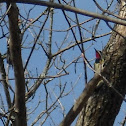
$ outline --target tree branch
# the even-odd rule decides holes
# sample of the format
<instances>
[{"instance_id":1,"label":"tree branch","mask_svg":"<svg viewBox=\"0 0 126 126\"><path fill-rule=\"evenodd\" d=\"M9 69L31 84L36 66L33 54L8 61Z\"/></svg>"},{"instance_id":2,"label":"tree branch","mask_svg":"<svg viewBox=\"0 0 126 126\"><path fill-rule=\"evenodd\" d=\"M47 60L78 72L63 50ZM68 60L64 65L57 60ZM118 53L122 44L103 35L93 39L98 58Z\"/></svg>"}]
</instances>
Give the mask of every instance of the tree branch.
<instances>
[{"instance_id":1,"label":"tree branch","mask_svg":"<svg viewBox=\"0 0 126 126\"><path fill-rule=\"evenodd\" d=\"M6 74L4 66L3 60L1 56L1 53L0 56L0 68L1 78L4 80L2 81L4 89L6 96L8 107L9 108L11 108L11 99L9 91L8 86L6 79Z\"/></svg>"},{"instance_id":2,"label":"tree branch","mask_svg":"<svg viewBox=\"0 0 126 126\"><path fill-rule=\"evenodd\" d=\"M96 86L99 81L100 81L101 77L97 74L95 74L94 78L91 79L86 86L84 90L80 96L77 100L76 102L70 110L64 119L60 124L60 126L70 126L74 119L75 119L82 109L84 105L95 89Z\"/></svg>"},{"instance_id":3,"label":"tree branch","mask_svg":"<svg viewBox=\"0 0 126 126\"><path fill-rule=\"evenodd\" d=\"M66 5L59 4L45 1L39 0L9 0L10 1L8 2L16 3L14 2L19 3L31 4L38 5L52 7L56 9L60 9L72 12L83 15L96 18L99 19L101 19L105 21L106 22L111 22L119 24L124 25L126 26L126 21L120 19L114 18L99 14L83 10L75 8L76 7L73 7ZM7 2L8 0L0 0L0 3L5 2Z\"/></svg>"}]
</instances>

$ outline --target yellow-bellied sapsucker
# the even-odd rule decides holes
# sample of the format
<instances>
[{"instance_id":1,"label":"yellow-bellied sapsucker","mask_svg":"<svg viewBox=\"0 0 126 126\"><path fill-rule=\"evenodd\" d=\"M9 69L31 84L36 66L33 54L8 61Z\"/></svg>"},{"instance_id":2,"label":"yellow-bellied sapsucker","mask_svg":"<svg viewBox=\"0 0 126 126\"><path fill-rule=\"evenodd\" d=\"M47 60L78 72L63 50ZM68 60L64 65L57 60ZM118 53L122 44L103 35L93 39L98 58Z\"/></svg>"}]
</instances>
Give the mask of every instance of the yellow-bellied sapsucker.
<instances>
[{"instance_id":1,"label":"yellow-bellied sapsucker","mask_svg":"<svg viewBox=\"0 0 126 126\"><path fill-rule=\"evenodd\" d=\"M102 52L95 49L96 57L96 59L94 65L94 70L97 72L94 74L100 74L102 69L103 69L104 61L102 54ZM97 88L101 87L102 83L103 85L103 80L100 80L97 85Z\"/></svg>"},{"instance_id":2,"label":"yellow-bellied sapsucker","mask_svg":"<svg viewBox=\"0 0 126 126\"><path fill-rule=\"evenodd\" d=\"M12 66L13 67L11 54L10 51L10 35L7 40L7 60L8 66ZM19 28L19 34L18 32L20 38L20 42L22 42L22 39L23 35L20 30ZM18 19L18 26L20 27L21 24L22 26L23 20L19 19Z\"/></svg>"},{"instance_id":3,"label":"yellow-bellied sapsucker","mask_svg":"<svg viewBox=\"0 0 126 126\"><path fill-rule=\"evenodd\" d=\"M10 37L7 42L7 62L9 66L12 66L12 62L11 57L9 43L10 45Z\"/></svg>"},{"instance_id":4,"label":"yellow-bellied sapsucker","mask_svg":"<svg viewBox=\"0 0 126 126\"><path fill-rule=\"evenodd\" d=\"M100 73L103 68L104 62L104 60L102 56L102 52L95 49L96 57L96 59L94 65L94 70L98 73Z\"/></svg>"}]
</instances>

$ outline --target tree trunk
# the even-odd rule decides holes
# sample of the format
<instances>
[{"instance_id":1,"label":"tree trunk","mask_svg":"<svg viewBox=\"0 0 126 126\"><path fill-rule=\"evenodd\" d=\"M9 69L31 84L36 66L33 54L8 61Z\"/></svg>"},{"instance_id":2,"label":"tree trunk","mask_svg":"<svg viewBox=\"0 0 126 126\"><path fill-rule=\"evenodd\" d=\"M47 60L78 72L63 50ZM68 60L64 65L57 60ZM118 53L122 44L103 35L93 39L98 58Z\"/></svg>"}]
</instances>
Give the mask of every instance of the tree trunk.
<instances>
[{"instance_id":1,"label":"tree trunk","mask_svg":"<svg viewBox=\"0 0 126 126\"><path fill-rule=\"evenodd\" d=\"M103 51L103 56L105 60L105 64L103 65L109 64L109 66L107 66L107 70L105 76L110 83L109 84L109 86L108 85L104 83L103 85L96 87L96 88L93 94L88 100L80 114L78 120L76 124L76 126L112 126L117 115L120 109L123 99L120 95L113 90L114 89L115 89L124 97L126 93L126 47L126 38L125 40L126 34L126 26L119 25L115 25L113 32L109 41L107 45ZM121 8L119 14L120 17L125 18L126 18L126 9L125 2L122 1L120 4ZM113 89L110 87L108 87L111 85L112 85Z\"/></svg>"},{"instance_id":2,"label":"tree trunk","mask_svg":"<svg viewBox=\"0 0 126 126\"><path fill-rule=\"evenodd\" d=\"M24 73L22 61L21 54L21 32L18 25L18 16L19 14L18 9L15 3L8 3L9 13L8 11L9 23L10 40L9 44L10 52L10 57L12 61L13 69L14 67L15 83L15 104L14 108L15 116L14 122L16 122L16 126L27 126L26 112L25 101L25 84Z\"/></svg>"}]
</instances>

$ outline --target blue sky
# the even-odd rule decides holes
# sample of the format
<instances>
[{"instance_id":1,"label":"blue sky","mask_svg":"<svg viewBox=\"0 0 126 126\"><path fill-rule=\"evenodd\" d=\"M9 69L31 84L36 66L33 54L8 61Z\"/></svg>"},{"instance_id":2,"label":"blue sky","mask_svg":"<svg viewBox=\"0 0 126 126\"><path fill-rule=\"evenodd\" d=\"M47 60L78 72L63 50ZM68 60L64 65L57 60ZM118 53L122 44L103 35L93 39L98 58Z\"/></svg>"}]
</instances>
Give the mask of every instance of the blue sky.
<instances>
[{"instance_id":1,"label":"blue sky","mask_svg":"<svg viewBox=\"0 0 126 126\"><path fill-rule=\"evenodd\" d=\"M65 108L64 112L65 112L66 115L67 113L72 106L83 90L85 85L84 82L84 70L82 60L80 57L79 62L81 62L76 64L76 74L75 71L75 64L73 64L65 70L69 71L69 75L67 76L61 77L60 79L56 79L47 85L47 90L48 88L50 100L48 101L50 106L52 103L52 101L55 101L60 92L60 91L58 86L61 82L64 86L66 82L66 86L64 94L64 98L60 99L60 101ZM43 51L38 44L37 46L36 44L36 50L34 51L29 63L28 69L35 78L38 72L39 75L44 68L46 63L46 56L45 56ZM29 102L27 102L28 111L29 113L34 110L35 106L39 105L38 104L38 101L42 102L41 103L34 113L34 114L28 116L29 120L27 125L30 125L40 112L45 109L45 104L44 102L46 93L43 85L42 84L35 95L34 99ZM109 40L109 36L108 36L97 39L95 43L95 41L91 41L84 44L85 49L87 49L86 51L86 55L88 59L88 60L92 60L91 62L92 66L93 66L95 55L94 47L99 50L102 50L108 41ZM56 30L65 30L69 28L69 27L61 11L59 10L54 10L54 25L53 29ZM32 47L34 39L30 31L31 30L34 34L39 32L39 28L43 24L39 22L43 22L44 18L41 18L40 21L35 23L34 26L29 29L28 30L24 36L24 39L28 34L27 42L24 46L31 47ZM85 1L81 0L78 0L76 5L78 8L91 11L92 12L101 13L96 7L92 0ZM75 58L81 55L81 53L77 46L76 48L71 48L70 50L65 52L62 56L62 59L65 60L66 64L69 64L73 58ZM44 125L44 126L51 125L50 122L52 116L53 119L57 125L62 121L63 117L61 109L59 103L57 103L58 107L55 111L53 111L51 115L48 119ZM55 43L56 43L60 46L64 39L64 37L68 34L61 32L54 32L53 35L53 42L52 51L53 53L57 52L57 48ZM34 19L47 7L43 7L37 6L30 12L29 19ZM41 37L39 41L43 41L43 43L47 43L48 41L48 36L49 22L48 20L44 31L41 35ZM35 6L18 4L20 8L19 10L21 15L25 17L28 12L29 9ZM106 25L104 21L101 21L101 23L98 29L97 34L98 35L104 33L111 31L110 30ZM117 120L114 125L115 126L119 126L118 122L122 121L123 117L125 113L124 111L125 109L125 102L122 106L119 116L118 115ZM74 39L71 33L69 31L68 35L67 39L65 43L62 48L68 47L67 46L71 43L69 42L74 41ZM25 65L25 63L30 52L30 49L23 49L22 52L23 62ZM3 53L7 52L6 51L6 40L2 40L4 41L0 41L0 51ZM96 22L96 20L90 22L85 24L84 27L85 27L91 31ZM52 67L49 71L48 75L55 75L59 71ZM87 19L90 19L90 17L79 15L78 15L80 23ZM94 73L88 68L88 80L89 80L93 77ZM91 37L91 33L87 33L84 29L83 33L83 37L86 38ZM74 85L75 83L75 87L74 89L71 93L70 95L66 95L70 90L72 85ZM69 12L66 13L73 19L75 18L73 13ZM99 4L106 9L106 5L103 1ZM78 40L80 39L79 36L77 29L76 30L76 35ZM35 80L30 80L30 84L29 85L33 84ZM43 118L35 125L39 125ZM57 63L59 66L59 67L63 65L59 64L58 64L58 57L57 59ZM5 98L4 93L3 93L1 89L1 93ZM13 77L13 71L10 76L11 77ZM113 8L115 5L117 4L113 4Z\"/></svg>"}]
</instances>

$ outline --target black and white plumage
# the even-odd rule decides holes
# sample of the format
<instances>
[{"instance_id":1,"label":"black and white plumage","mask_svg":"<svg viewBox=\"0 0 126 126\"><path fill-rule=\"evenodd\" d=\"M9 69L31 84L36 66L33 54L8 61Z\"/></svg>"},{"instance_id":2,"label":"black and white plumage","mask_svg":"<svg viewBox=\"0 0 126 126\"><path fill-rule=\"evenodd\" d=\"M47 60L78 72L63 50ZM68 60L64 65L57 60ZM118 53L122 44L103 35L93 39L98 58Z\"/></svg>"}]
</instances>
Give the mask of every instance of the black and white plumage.
<instances>
[{"instance_id":1,"label":"black and white plumage","mask_svg":"<svg viewBox=\"0 0 126 126\"><path fill-rule=\"evenodd\" d=\"M9 45L10 39L8 39L7 44L7 62L9 66L12 66L12 62L11 58Z\"/></svg>"},{"instance_id":2,"label":"black and white plumage","mask_svg":"<svg viewBox=\"0 0 126 126\"><path fill-rule=\"evenodd\" d=\"M99 51L95 49L96 57L96 58L94 66L94 70L99 73L100 73L103 68L103 60L101 51Z\"/></svg>"},{"instance_id":3,"label":"black and white plumage","mask_svg":"<svg viewBox=\"0 0 126 126\"><path fill-rule=\"evenodd\" d=\"M101 74L101 72L103 68L104 64L104 60L102 56L102 52L98 50L95 49L96 59L94 65L95 74ZM97 90L100 89L100 86L101 88L104 83L105 82L101 79L98 83L95 91L99 91Z\"/></svg>"}]
</instances>

